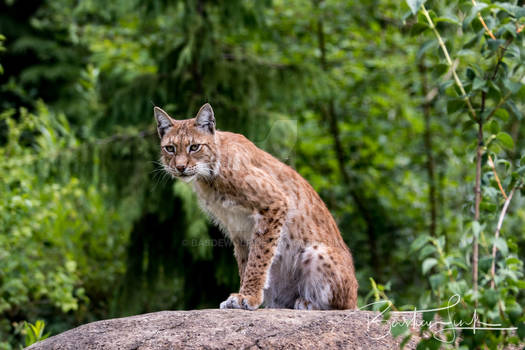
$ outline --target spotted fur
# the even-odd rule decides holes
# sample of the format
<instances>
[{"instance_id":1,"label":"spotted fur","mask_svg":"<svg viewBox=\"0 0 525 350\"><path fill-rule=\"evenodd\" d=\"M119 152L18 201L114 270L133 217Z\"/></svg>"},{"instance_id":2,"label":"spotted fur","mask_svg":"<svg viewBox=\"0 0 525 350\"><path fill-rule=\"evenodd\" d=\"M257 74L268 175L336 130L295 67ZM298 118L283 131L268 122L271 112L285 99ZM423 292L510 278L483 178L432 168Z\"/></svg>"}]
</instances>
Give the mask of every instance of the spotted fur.
<instances>
[{"instance_id":1,"label":"spotted fur","mask_svg":"<svg viewBox=\"0 0 525 350\"><path fill-rule=\"evenodd\" d=\"M356 309L357 286L351 253L343 240L332 216L314 189L293 169L257 147L242 135L216 130L214 112L209 104L205 104L194 119L175 120L157 106L154 110L161 142L161 159L166 171L174 177L192 184L203 209L233 242L241 283L239 293L233 294L219 306L225 308L257 309L262 303L272 308L321 309Z\"/></svg>"}]
</instances>

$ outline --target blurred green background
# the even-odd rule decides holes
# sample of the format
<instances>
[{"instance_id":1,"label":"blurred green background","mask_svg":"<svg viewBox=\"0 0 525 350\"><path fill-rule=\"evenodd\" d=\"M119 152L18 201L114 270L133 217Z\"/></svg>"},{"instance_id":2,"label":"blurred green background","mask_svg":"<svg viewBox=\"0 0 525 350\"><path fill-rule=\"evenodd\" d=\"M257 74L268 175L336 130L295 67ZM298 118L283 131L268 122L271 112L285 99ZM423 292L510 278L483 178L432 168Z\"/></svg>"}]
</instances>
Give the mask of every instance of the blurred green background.
<instances>
[{"instance_id":1,"label":"blurred green background","mask_svg":"<svg viewBox=\"0 0 525 350\"><path fill-rule=\"evenodd\" d=\"M430 30L424 31L422 19L412 15L406 2L390 0L356 1L314 0L150 0L81 0L0 0L1 67L0 90L0 348L16 347L23 338L22 321L45 320L46 330L54 334L89 321L168 309L216 308L239 284L232 247L200 211L190 188L163 175L158 164L159 150L152 109L156 104L176 118L191 118L205 101L213 104L219 129L241 133L292 166L313 185L331 210L353 255L360 286L360 306L373 298L370 276L396 304L426 305L433 300L437 287L423 275L441 261L421 269L421 257L409 248L419 236L444 237L442 249L469 262L469 255L458 250L470 229L473 214L476 131L455 91L445 61ZM460 24L471 12L472 2L443 1L426 4L446 19L437 22L449 48L456 56L461 79L469 80L467 66L478 65L487 70L495 65L495 56L483 55L484 33L474 16L464 29ZM511 186L510 173L523 155L525 143L523 80L513 78L515 101L501 107L498 122L486 135L507 133L490 149L505 187ZM505 220L504 235L510 239L507 253L518 257L520 279L525 243L525 200L518 190ZM482 216L487 219L486 232L492 236L503 201L485 156L484 160ZM515 40L517 53L506 65L512 77L523 73L523 32ZM523 301L522 285L512 298ZM470 281L467 272L455 276ZM511 18L522 22L523 13Z\"/></svg>"}]
</instances>

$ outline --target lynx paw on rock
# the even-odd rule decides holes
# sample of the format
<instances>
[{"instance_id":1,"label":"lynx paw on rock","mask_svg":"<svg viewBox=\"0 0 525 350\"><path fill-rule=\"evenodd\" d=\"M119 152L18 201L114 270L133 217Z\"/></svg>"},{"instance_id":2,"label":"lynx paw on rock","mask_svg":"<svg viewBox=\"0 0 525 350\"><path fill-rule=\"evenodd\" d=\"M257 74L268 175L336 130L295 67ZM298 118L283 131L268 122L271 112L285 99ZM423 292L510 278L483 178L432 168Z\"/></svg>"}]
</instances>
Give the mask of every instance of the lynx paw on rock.
<instances>
[{"instance_id":1,"label":"lynx paw on rock","mask_svg":"<svg viewBox=\"0 0 525 350\"><path fill-rule=\"evenodd\" d=\"M254 310L259 307L261 303L256 302L254 297L246 296L239 294L235 293L230 295L228 299L220 304L220 309L235 309Z\"/></svg>"}]
</instances>

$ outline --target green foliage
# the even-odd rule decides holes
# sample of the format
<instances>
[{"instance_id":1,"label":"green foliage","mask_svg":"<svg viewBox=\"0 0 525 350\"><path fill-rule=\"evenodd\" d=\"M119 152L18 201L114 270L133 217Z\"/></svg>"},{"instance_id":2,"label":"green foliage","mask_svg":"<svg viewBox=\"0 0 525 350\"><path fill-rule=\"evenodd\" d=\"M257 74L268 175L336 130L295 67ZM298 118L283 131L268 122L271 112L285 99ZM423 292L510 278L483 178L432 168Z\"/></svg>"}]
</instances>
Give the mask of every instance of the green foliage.
<instances>
[{"instance_id":1,"label":"green foliage","mask_svg":"<svg viewBox=\"0 0 525 350\"><path fill-rule=\"evenodd\" d=\"M451 310L444 310L439 313L444 320L458 324L470 321L475 314L478 318L469 327L489 325L517 330L525 320L525 316L518 300L524 298L520 292L525 284L523 264L519 257L519 249L515 235L507 233L499 237L502 222L513 219L505 217L508 204L516 190L521 188L523 181L516 155L514 138L504 130L508 124L510 114L514 114L514 123L520 123L522 106L514 108L516 101L521 101L525 71L522 59L524 52L521 19L525 14L521 7L503 3L489 4L481 2L469 8L464 6L460 11L467 14L462 23L463 34L459 35L453 30L460 22L453 23L429 34L447 43L447 53L460 55L462 63L450 69L459 72L459 79L443 87L433 108L439 112L439 99L447 101L448 118L452 124L456 119L465 124L465 131L474 124L477 128L478 150L486 155L479 159L481 167L481 198L479 220L476 215L472 221L467 220L458 227L458 234L435 237L424 234L412 243L411 251L418 252L423 274L429 274L428 280L431 290L420 296L420 300L433 300L442 306L450 305L450 300L460 297L462 302ZM519 344L518 334L512 335L512 331L482 331L460 330L462 340L452 342L468 348L490 347L495 348L505 344ZM428 66L439 65L444 59L438 54L433 56L427 53L423 63ZM439 22L433 11L431 15L417 21L426 21L430 27ZM434 348L441 344L430 344L432 337L421 342L417 348ZM455 340L456 335L454 330L440 335L442 339ZM479 278L473 282L473 263L479 266ZM479 240L479 256L473 257L473 247ZM477 149L471 146L464 155L474 154ZM471 196L470 209L476 206L475 197ZM422 327L421 334L429 334L428 327ZM504 168L494 165L492 158L497 159L496 164L505 164ZM450 8L445 7L438 10L449 14ZM474 134L466 132L465 136L475 139ZM476 164L471 164L470 169L474 174ZM447 75L446 71L440 71L439 76ZM480 26L483 19L488 28ZM466 96L459 95L464 87ZM422 13L427 11L423 6Z\"/></svg>"},{"instance_id":2,"label":"green foliage","mask_svg":"<svg viewBox=\"0 0 525 350\"><path fill-rule=\"evenodd\" d=\"M39 341L46 339L51 334L43 334L45 326L45 322L38 319L34 325L30 323L24 322L24 328L26 333L25 336L25 346L27 347Z\"/></svg>"},{"instance_id":3,"label":"green foliage","mask_svg":"<svg viewBox=\"0 0 525 350\"><path fill-rule=\"evenodd\" d=\"M75 311L80 315L85 312L89 299L86 295L86 288L92 288L91 284L96 284L98 289L110 288L118 275L124 273L123 254L130 227L129 223L121 219L116 208L110 206L104 198L104 192L96 190L94 186L70 174L72 163L80 158L78 152L79 142L71 133L70 126L63 115L52 113L40 102L36 114L28 113L24 108L19 111L20 120L15 121L13 109L3 113L0 118L8 127L7 142L0 147L0 156L5 160L0 166L3 177L1 183L0 200L0 259L2 266L0 277L0 312L32 318L36 316L39 308L52 309L65 314ZM0 331L3 336L11 329L10 325L2 323Z\"/></svg>"}]
</instances>

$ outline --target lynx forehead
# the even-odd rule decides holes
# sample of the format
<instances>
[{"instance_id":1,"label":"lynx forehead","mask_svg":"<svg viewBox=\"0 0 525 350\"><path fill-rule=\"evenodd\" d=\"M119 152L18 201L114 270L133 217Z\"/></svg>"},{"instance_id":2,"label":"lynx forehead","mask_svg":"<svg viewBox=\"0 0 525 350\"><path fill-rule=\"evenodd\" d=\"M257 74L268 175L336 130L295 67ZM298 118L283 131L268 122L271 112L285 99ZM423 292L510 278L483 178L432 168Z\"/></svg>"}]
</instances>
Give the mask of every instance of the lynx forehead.
<instances>
[{"instance_id":1,"label":"lynx forehead","mask_svg":"<svg viewBox=\"0 0 525 350\"><path fill-rule=\"evenodd\" d=\"M271 308L318 309L345 309L356 308L358 288L351 253L342 238L335 222L322 200L309 184L293 169L257 147L242 135L217 130L213 108L205 103L193 119L175 120L158 107L154 108L161 149L161 158L164 170L174 177L192 184L202 208L233 242L241 282L239 292L231 294L219 307L255 310L262 304Z\"/></svg>"}]
</instances>

